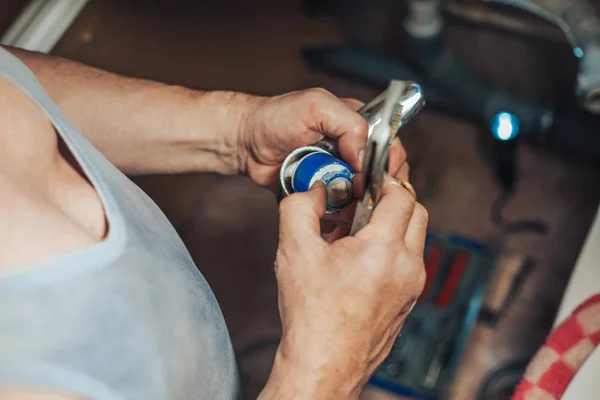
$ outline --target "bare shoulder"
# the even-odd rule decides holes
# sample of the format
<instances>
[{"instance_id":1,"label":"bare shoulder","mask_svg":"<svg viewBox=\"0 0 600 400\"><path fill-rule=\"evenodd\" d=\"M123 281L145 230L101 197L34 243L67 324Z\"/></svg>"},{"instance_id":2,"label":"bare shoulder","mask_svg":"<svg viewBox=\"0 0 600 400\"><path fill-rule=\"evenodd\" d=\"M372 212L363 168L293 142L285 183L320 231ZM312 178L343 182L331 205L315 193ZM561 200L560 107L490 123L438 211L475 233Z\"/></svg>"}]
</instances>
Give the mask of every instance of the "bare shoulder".
<instances>
[{"instance_id":1,"label":"bare shoulder","mask_svg":"<svg viewBox=\"0 0 600 400\"><path fill-rule=\"evenodd\" d=\"M49 392L33 390L27 390L7 388L0 388L0 398L4 400L84 400L82 397L65 394L54 392Z\"/></svg>"},{"instance_id":2,"label":"bare shoulder","mask_svg":"<svg viewBox=\"0 0 600 400\"><path fill-rule=\"evenodd\" d=\"M51 123L37 105L10 82L0 76L0 222L0 280L3 273L53 259L69 252L86 247L98 240L85 226L86 219L77 216L98 214L98 202L94 203L94 190L61 156L57 147L59 139ZM84 400L77 396L51 391L40 391L28 388L0 387L0 400Z\"/></svg>"},{"instance_id":3,"label":"bare shoulder","mask_svg":"<svg viewBox=\"0 0 600 400\"><path fill-rule=\"evenodd\" d=\"M58 136L49 120L36 104L10 82L0 76L0 126L2 130L0 137L0 218L2 225L0 232L0 272L39 263L88 246L101 239L104 227L104 214L97 195L89 183L61 155L58 149Z\"/></svg>"}]
</instances>

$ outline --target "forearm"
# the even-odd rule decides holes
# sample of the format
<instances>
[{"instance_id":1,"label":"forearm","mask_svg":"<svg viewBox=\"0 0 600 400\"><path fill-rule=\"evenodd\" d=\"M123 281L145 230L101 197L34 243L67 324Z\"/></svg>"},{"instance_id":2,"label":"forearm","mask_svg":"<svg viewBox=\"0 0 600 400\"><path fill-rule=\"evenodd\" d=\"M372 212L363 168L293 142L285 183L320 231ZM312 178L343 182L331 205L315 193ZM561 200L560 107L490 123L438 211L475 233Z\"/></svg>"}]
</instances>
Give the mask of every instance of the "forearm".
<instances>
[{"instance_id":1,"label":"forearm","mask_svg":"<svg viewBox=\"0 0 600 400\"><path fill-rule=\"evenodd\" d=\"M60 58L13 48L7 48L34 72L46 90L74 125L115 165L126 172L134 174L212 171L227 174L238 173L239 163L237 152L239 132L252 102L251 96L229 92L202 92L145 80L123 77Z\"/></svg>"}]
</instances>

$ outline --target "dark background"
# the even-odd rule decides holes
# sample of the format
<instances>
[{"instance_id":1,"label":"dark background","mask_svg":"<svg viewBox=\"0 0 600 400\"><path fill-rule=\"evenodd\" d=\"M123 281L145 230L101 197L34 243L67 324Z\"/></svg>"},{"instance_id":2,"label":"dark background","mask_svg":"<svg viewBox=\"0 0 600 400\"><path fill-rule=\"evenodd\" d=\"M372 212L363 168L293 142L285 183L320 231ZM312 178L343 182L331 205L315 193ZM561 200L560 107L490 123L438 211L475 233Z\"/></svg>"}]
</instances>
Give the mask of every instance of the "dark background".
<instances>
[{"instance_id":1,"label":"dark background","mask_svg":"<svg viewBox=\"0 0 600 400\"><path fill-rule=\"evenodd\" d=\"M308 17L297 0L159 1L91 0L52 53L125 75L147 78L203 89L231 89L268 96L310 87L324 87L340 97L357 97L365 102L378 92L372 88L308 69L300 57L300 48L305 45L342 43L346 38L337 20L330 14ZM277 207L274 195L241 177L226 178L205 174L178 176L144 177L134 179L159 204L176 227L219 300L236 350L254 341L275 336L280 330L272 265L277 244ZM535 218L544 220L551 232L544 237L524 235L507 238L502 251L532 255L538 262L508 314L495 331L478 328L471 339L488 343L482 355L487 364L465 364L452 396L461 400L472 398L478 379L495 363L515 357L529 357L539 347L551 326L560 299L599 202L598 169L592 162L527 145L519 148L519 180L517 195L505 211L507 218ZM481 240L490 240L498 234L489 218L489 209L500 190L477 143L482 130L466 121L425 109L402 134L411 164L411 179L430 215L431 228L441 232L455 232ZM572 86L576 65L570 49L555 29L537 23L544 39L532 39L450 19L445 34L448 43L476 71L530 98L544 99L557 85ZM403 2L373 0L373 12L365 15L360 38L378 46L393 41ZM241 364L247 394L255 397L268 375L273 351L267 349L260 355ZM4 31L27 1L23 0L0 0L0 31ZM374 391L364 398L378 398ZM517 13L525 21L531 20Z\"/></svg>"}]
</instances>

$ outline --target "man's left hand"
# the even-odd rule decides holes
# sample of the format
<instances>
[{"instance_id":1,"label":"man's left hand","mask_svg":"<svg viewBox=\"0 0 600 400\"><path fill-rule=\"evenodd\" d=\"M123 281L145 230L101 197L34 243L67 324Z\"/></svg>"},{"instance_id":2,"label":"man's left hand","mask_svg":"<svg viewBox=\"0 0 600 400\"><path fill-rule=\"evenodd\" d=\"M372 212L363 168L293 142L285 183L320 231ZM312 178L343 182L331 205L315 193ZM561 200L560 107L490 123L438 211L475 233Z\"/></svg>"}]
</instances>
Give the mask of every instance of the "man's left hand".
<instances>
[{"instance_id":1,"label":"man's left hand","mask_svg":"<svg viewBox=\"0 0 600 400\"><path fill-rule=\"evenodd\" d=\"M338 140L341 157L359 174L362 169L362 154L366 145L368 126L366 120L355 111L363 105L360 101L352 99L340 99L324 89L310 89L268 98L254 98L244 121L240 134L240 151L238 155L241 171L246 174L257 184L275 189L279 181L278 176L281 165L287 155L297 148L314 144L326 136ZM406 161L406 154L399 140L396 139L390 150L390 176L408 180L408 165Z\"/></svg>"}]
</instances>

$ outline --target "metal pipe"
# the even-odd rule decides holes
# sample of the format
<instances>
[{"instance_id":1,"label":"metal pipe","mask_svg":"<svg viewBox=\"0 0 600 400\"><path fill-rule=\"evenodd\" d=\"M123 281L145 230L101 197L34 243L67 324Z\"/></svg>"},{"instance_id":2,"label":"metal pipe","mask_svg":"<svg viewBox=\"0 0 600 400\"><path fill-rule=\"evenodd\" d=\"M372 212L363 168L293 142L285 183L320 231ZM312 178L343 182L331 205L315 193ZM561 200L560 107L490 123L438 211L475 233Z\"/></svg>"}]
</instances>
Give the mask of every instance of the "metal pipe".
<instances>
[{"instance_id":1,"label":"metal pipe","mask_svg":"<svg viewBox=\"0 0 600 400\"><path fill-rule=\"evenodd\" d=\"M444 11L453 17L472 23L496 28L522 35L558 42L564 42L565 36L560 30L549 27L544 21L527 20L500 10L492 9L488 6L481 4L466 4L456 0L444 1Z\"/></svg>"},{"instance_id":2,"label":"metal pipe","mask_svg":"<svg viewBox=\"0 0 600 400\"><path fill-rule=\"evenodd\" d=\"M587 0L572 0L568 1L544 0L483 0L488 3L498 3L516 7L534 14L554 24L560 28L573 48L574 55L580 59L576 91L583 108L592 113L600 114L600 19L594 7Z\"/></svg>"}]
</instances>

